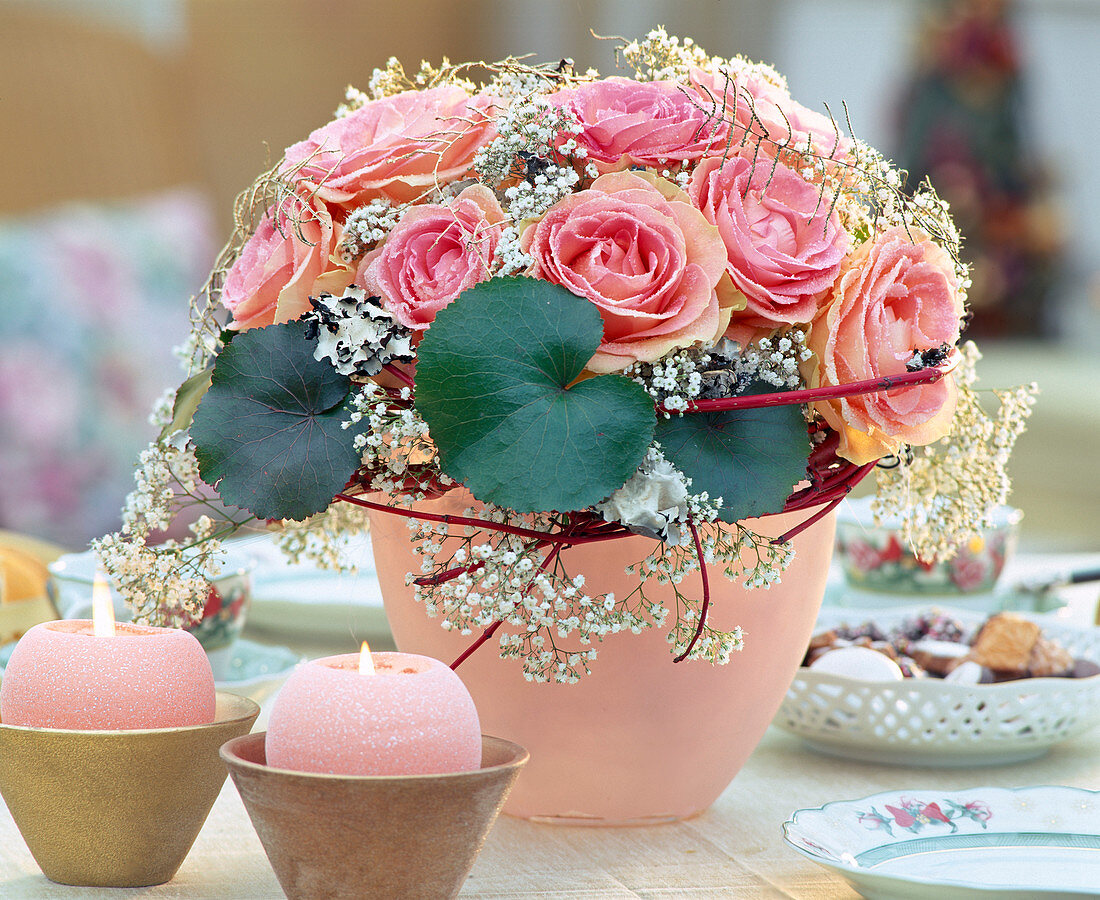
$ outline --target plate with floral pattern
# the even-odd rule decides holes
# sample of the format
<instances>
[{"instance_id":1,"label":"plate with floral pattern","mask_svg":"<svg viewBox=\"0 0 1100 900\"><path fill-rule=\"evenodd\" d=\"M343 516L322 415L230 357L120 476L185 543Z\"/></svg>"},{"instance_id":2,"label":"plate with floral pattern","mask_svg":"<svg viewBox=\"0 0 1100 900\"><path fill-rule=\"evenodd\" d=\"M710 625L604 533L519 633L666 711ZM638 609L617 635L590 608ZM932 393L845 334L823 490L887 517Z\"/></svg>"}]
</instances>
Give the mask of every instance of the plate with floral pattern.
<instances>
[{"instance_id":1,"label":"plate with floral pattern","mask_svg":"<svg viewBox=\"0 0 1100 900\"><path fill-rule=\"evenodd\" d=\"M888 791L861 799L830 802L821 807L797 810L783 826L784 839L798 852L847 880L863 896L869 898L936 898L994 898L1012 900L1100 897L1100 792L1061 786L1041 786L1013 789L982 787L959 791L924 790Z\"/></svg>"}]
</instances>

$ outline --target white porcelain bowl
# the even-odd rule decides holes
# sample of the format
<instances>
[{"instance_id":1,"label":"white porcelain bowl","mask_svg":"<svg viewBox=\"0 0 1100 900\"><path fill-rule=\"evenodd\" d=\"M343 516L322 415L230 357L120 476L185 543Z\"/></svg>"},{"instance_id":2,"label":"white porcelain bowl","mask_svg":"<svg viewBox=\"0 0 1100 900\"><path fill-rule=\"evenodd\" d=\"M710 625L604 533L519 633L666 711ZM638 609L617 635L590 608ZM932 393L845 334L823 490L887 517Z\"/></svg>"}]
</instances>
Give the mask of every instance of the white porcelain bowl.
<instances>
[{"instance_id":1,"label":"white porcelain bowl","mask_svg":"<svg viewBox=\"0 0 1100 900\"><path fill-rule=\"evenodd\" d=\"M961 766L1011 763L1040 756L1056 743L1083 733L1100 723L1100 675L1079 679L1047 677L1022 679L993 684L968 685L931 678L872 683L803 667L798 671L773 723L801 737L810 748L826 754L875 763L930 766ZM1045 634L1061 643L1073 656L1100 663L1100 628L1081 628L1038 617ZM906 619L931 610L911 607L905 610L827 610L819 621L819 630L844 622L855 624L870 620L886 630ZM968 626L977 627L986 617L965 611L940 609Z\"/></svg>"}]
</instances>

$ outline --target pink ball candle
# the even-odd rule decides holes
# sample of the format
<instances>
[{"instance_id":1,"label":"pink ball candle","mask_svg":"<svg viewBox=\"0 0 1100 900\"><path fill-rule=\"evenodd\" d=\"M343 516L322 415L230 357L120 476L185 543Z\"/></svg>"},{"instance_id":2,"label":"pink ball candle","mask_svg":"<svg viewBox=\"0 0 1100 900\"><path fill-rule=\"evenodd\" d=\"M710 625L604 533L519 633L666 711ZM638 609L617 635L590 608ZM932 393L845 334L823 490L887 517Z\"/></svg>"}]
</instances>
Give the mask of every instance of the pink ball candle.
<instances>
[{"instance_id":1,"label":"pink ball candle","mask_svg":"<svg viewBox=\"0 0 1100 900\"><path fill-rule=\"evenodd\" d=\"M36 625L25 634L14 649L0 684L0 719L4 724L75 730L118 730L178 727L212 723L215 715L215 688L210 663L196 638L181 630L133 624L116 624L114 636L96 636L91 620L61 620Z\"/></svg>"},{"instance_id":2,"label":"pink ball candle","mask_svg":"<svg viewBox=\"0 0 1100 900\"><path fill-rule=\"evenodd\" d=\"M372 654L374 672L360 672L360 653L328 657L301 664L289 677L273 703L265 743L267 764L276 768L343 775L413 775L476 770L480 767L482 742L478 714L468 690L455 672L438 660L413 654L381 652Z\"/></svg>"}]
</instances>

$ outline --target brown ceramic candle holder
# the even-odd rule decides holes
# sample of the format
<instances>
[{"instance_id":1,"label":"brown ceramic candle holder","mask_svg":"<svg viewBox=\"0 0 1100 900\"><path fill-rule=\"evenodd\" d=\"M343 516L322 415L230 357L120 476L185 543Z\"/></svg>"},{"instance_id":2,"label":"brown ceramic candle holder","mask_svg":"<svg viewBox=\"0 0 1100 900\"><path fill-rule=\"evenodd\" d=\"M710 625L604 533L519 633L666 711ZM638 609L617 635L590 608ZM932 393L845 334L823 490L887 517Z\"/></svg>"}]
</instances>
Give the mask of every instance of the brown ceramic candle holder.
<instances>
[{"instance_id":1,"label":"brown ceramic candle holder","mask_svg":"<svg viewBox=\"0 0 1100 900\"><path fill-rule=\"evenodd\" d=\"M521 746L498 738L483 736L482 767L474 771L412 776L343 776L295 772L266 766L263 732L229 741L221 751L281 886L290 900L326 900L400 897L409 900L456 897L528 754Z\"/></svg>"},{"instance_id":2,"label":"brown ceramic candle holder","mask_svg":"<svg viewBox=\"0 0 1100 900\"><path fill-rule=\"evenodd\" d=\"M248 732L260 712L258 705L246 698L219 691L214 723L187 727L118 731L77 731L0 724L0 793L39 867L50 880L66 884L107 887L136 887L165 883L173 877L192 846L224 782L226 772L217 755L221 744Z\"/></svg>"}]
</instances>

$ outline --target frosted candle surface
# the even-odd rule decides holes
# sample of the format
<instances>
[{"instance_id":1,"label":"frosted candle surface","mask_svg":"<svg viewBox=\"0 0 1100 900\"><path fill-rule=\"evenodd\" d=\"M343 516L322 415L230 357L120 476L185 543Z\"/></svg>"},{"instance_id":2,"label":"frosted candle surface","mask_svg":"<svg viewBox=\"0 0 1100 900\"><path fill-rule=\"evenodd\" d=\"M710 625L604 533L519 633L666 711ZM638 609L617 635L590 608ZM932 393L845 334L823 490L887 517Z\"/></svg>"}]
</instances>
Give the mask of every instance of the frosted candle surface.
<instances>
[{"instance_id":1,"label":"frosted candle surface","mask_svg":"<svg viewBox=\"0 0 1100 900\"><path fill-rule=\"evenodd\" d=\"M5 724L64 729L103 730L179 727L211 723L215 715L215 688L210 664L200 644L192 635L177 629L119 623L113 637L96 637L91 620L63 620L36 625L25 634L14 649L0 685L0 718Z\"/></svg>"},{"instance_id":2,"label":"frosted candle surface","mask_svg":"<svg viewBox=\"0 0 1100 900\"><path fill-rule=\"evenodd\" d=\"M271 711L265 745L267 765L284 769L346 775L406 775L466 771L480 768L482 744L478 716L472 698L457 674L437 659L411 654L384 652L372 654L376 674L359 674L359 654L328 657L303 664L293 672L280 691Z\"/></svg>"}]
</instances>

